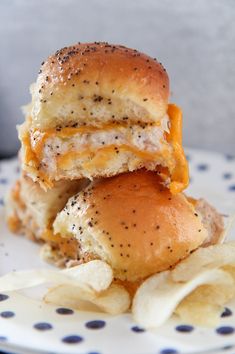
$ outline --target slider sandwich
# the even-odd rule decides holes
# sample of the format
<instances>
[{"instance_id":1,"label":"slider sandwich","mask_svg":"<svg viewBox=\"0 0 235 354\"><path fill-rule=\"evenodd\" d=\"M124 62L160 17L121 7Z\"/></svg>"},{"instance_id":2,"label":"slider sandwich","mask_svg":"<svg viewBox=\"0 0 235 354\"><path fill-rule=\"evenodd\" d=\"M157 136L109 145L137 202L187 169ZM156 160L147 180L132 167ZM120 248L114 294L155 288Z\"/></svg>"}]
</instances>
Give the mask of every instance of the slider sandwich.
<instances>
[{"instance_id":1,"label":"slider sandwich","mask_svg":"<svg viewBox=\"0 0 235 354\"><path fill-rule=\"evenodd\" d=\"M80 262L85 262L92 259L100 259L106 262L112 267L115 278L122 282L139 283L152 274L171 269L195 250L200 247L205 247L220 242L223 229L222 217L204 200L191 200L182 193L172 194L169 189L162 185L160 177L154 172L141 170L135 172L123 174L113 177L99 180L92 183L76 195L70 198L64 209L58 214L53 224L54 232L70 239L74 239L78 241L77 257Z\"/></svg>"},{"instance_id":2,"label":"slider sandwich","mask_svg":"<svg viewBox=\"0 0 235 354\"><path fill-rule=\"evenodd\" d=\"M189 198L183 193L188 184L188 166L182 146L182 112L175 104L169 104L169 81L166 71L160 63L144 54L122 46L104 43L76 44L59 50L42 64L37 81L31 86L32 101L25 109L25 121L19 128L23 174L12 194L9 204L8 223L13 232L23 228L23 232L44 241L43 256L54 263L70 266L98 259L108 263L112 268L116 281L132 289L152 274L171 269L197 249L221 242L223 231L222 217L206 201Z\"/></svg>"},{"instance_id":3,"label":"slider sandwich","mask_svg":"<svg viewBox=\"0 0 235 354\"><path fill-rule=\"evenodd\" d=\"M105 43L91 43L89 44L79 44L59 50L42 63L36 83L31 86L32 101L25 109L26 119L24 124L19 127L19 135L22 145L22 168L33 180L38 182L46 190L52 188L55 182L59 180L75 180L83 178L93 179L99 177L105 178L125 172L133 171L143 168L154 171L160 175L163 182L174 194L180 192L188 186L188 167L182 147L181 135L182 125L182 115L180 110L176 105L168 104L169 94L169 80L165 69L157 60L135 50L118 45L112 45Z\"/></svg>"},{"instance_id":4,"label":"slider sandwich","mask_svg":"<svg viewBox=\"0 0 235 354\"><path fill-rule=\"evenodd\" d=\"M53 263L61 266L70 260L77 257L77 243L75 239L68 239L66 240L58 235L54 235L52 228L53 222L58 212L62 210L71 196L78 192L88 184L87 180L67 181L59 181L54 184L54 187L47 191L43 190L38 183L34 182L23 172L20 177L16 182L7 197L6 204L6 209L7 223L9 228L13 233L22 234L28 238L36 242L46 242L43 252L44 258Z\"/></svg>"}]
</instances>

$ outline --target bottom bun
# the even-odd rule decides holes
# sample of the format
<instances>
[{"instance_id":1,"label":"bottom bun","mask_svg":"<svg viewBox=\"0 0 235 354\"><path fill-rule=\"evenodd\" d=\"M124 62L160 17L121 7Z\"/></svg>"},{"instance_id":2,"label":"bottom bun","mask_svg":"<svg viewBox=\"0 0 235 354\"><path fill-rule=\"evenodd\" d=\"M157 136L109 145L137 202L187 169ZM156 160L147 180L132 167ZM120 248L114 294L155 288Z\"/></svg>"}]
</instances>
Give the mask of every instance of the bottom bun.
<instances>
[{"instance_id":1,"label":"bottom bun","mask_svg":"<svg viewBox=\"0 0 235 354\"><path fill-rule=\"evenodd\" d=\"M169 190L163 187L159 176L155 173L142 170L137 172L122 174L115 177L100 180L95 182L69 200L65 208L58 215L54 223L54 232L60 234L64 237L74 237L79 243L79 255L81 259L89 253L93 258L99 258L109 263L114 271L115 277L121 280L134 282L147 277L152 274L172 268L176 264L205 242L209 236L208 232L203 224L201 215L195 210L195 206L182 194L172 195Z\"/></svg>"}]
</instances>

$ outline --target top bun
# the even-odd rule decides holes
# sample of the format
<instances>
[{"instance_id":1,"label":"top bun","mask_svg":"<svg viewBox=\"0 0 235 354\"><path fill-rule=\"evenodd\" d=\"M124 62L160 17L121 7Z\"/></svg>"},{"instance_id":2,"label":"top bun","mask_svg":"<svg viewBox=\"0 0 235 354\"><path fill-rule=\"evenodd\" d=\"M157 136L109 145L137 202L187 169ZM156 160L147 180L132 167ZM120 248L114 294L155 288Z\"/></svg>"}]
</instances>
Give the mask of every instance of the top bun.
<instances>
[{"instance_id":1,"label":"top bun","mask_svg":"<svg viewBox=\"0 0 235 354\"><path fill-rule=\"evenodd\" d=\"M155 122L159 120L166 114L169 94L169 82L167 73L163 66L154 59L136 50L119 45L112 45L105 42L97 42L93 43L85 43L63 48L52 55L42 64L37 81L31 88L32 102L28 114L32 120L32 126L43 130L52 128L68 126L79 126L84 124L98 126L103 123L125 121L138 122Z\"/></svg>"}]
</instances>

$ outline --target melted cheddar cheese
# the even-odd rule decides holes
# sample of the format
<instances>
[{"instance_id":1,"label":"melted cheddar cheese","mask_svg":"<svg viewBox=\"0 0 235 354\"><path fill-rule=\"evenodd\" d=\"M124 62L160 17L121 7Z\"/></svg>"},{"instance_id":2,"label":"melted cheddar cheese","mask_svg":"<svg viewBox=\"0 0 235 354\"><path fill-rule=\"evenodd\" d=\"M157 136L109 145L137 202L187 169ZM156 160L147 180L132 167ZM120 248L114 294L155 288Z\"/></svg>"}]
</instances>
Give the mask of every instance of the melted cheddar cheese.
<instances>
[{"instance_id":1,"label":"melted cheddar cheese","mask_svg":"<svg viewBox=\"0 0 235 354\"><path fill-rule=\"evenodd\" d=\"M20 220L16 214L9 216L6 221L7 221L7 225L9 229L12 233L18 233L21 228L22 225Z\"/></svg>"},{"instance_id":2,"label":"melted cheddar cheese","mask_svg":"<svg viewBox=\"0 0 235 354\"><path fill-rule=\"evenodd\" d=\"M81 158L92 157L92 160L87 163L87 169L91 164L97 167L101 167L105 166L107 162L111 159L116 151L123 152L131 152L139 158L146 161L151 161L156 160L157 157L161 157L164 153L163 151L153 153L137 149L138 148L132 147L124 144L118 147L115 145L111 145L94 150L92 149L87 149L84 151L79 152L73 151L75 152L69 152L57 158L57 163L60 168L64 169L68 169L73 162L77 158ZM167 151L165 151L165 155L164 157L168 160L170 153Z\"/></svg>"},{"instance_id":3,"label":"melted cheddar cheese","mask_svg":"<svg viewBox=\"0 0 235 354\"><path fill-rule=\"evenodd\" d=\"M162 175L163 179L167 181L170 177L169 187L172 194L179 193L187 187L189 182L188 166L182 146L182 112L175 104L168 104L168 113L171 125L170 133L165 133L166 139L171 145L173 151L170 152L165 149L160 152L147 152L125 144L117 147L119 151L132 153L138 158L145 161L154 162L158 159L168 168L168 172ZM107 131L116 127L118 124L106 124L100 127L84 126L77 128L63 128L58 130L52 129L42 132L36 129L26 135L21 139L25 150L25 163L31 167L35 168L40 179L50 188L53 184L46 174L40 171L39 167L43 152L43 148L47 138L54 137L66 138L71 137L78 133L88 133L100 130ZM63 169L68 169L72 163L76 158L88 158L88 162L83 163L83 167L89 170L92 167L100 168L104 167L116 152L114 144L109 146L96 149L88 149L81 151L71 151L60 156L56 159L57 166ZM156 125L160 125L159 121Z\"/></svg>"},{"instance_id":4,"label":"melted cheddar cheese","mask_svg":"<svg viewBox=\"0 0 235 354\"><path fill-rule=\"evenodd\" d=\"M173 157L175 161L175 167L172 173L171 179L172 181L170 185L170 190L172 194L175 194L182 191L188 186L189 182L189 175L188 164L184 152L182 145L182 112L179 107L174 104L168 104L168 115L170 119L171 125L170 134L168 134L168 141L172 143L173 149Z\"/></svg>"},{"instance_id":5,"label":"melted cheddar cheese","mask_svg":"<svg viewBox=\"0 0 235 354\"><path fill-rule=\"evenodd\" d=\"M31 141L31 137L29 133L25 133L21 138L22 143L24 151L24 162L27 166L29 170L31 170L33 173L36 169L37 173L37 177L35 178L39 179L49 188L53 187L53 183L47 175L39 169L40 163L40 159L35 151L32 146Z\"/></svg>"}]
</instances>

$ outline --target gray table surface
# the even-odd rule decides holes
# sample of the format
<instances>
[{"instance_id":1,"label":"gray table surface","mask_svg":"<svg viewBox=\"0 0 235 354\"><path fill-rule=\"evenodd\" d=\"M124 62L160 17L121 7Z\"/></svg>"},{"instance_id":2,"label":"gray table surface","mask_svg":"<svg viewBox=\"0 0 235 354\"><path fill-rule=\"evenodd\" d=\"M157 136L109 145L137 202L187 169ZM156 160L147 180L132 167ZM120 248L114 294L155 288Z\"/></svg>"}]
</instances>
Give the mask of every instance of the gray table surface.
<instances>
[{"instance_id":1,"label":"gray table surface","mask_svg":"<svg viewBox=\"0 0 235 354\"><path fill-rule=\"evenodd\" d=\"M28 85L35 80L40 63L46 57L60 47L80 41L103 40L136 48L158 58L166 67L171 79L171 101L178 103L184 110L184 145L231 153L235 153L235 0L163 0L89 0L85 1L67 0L42 0L38 1L24 0L0 0L0 82L0 156L14 153L18 147L15 125L23 120L19 107L30 100Z\"/></svg>"}]
</instances>

